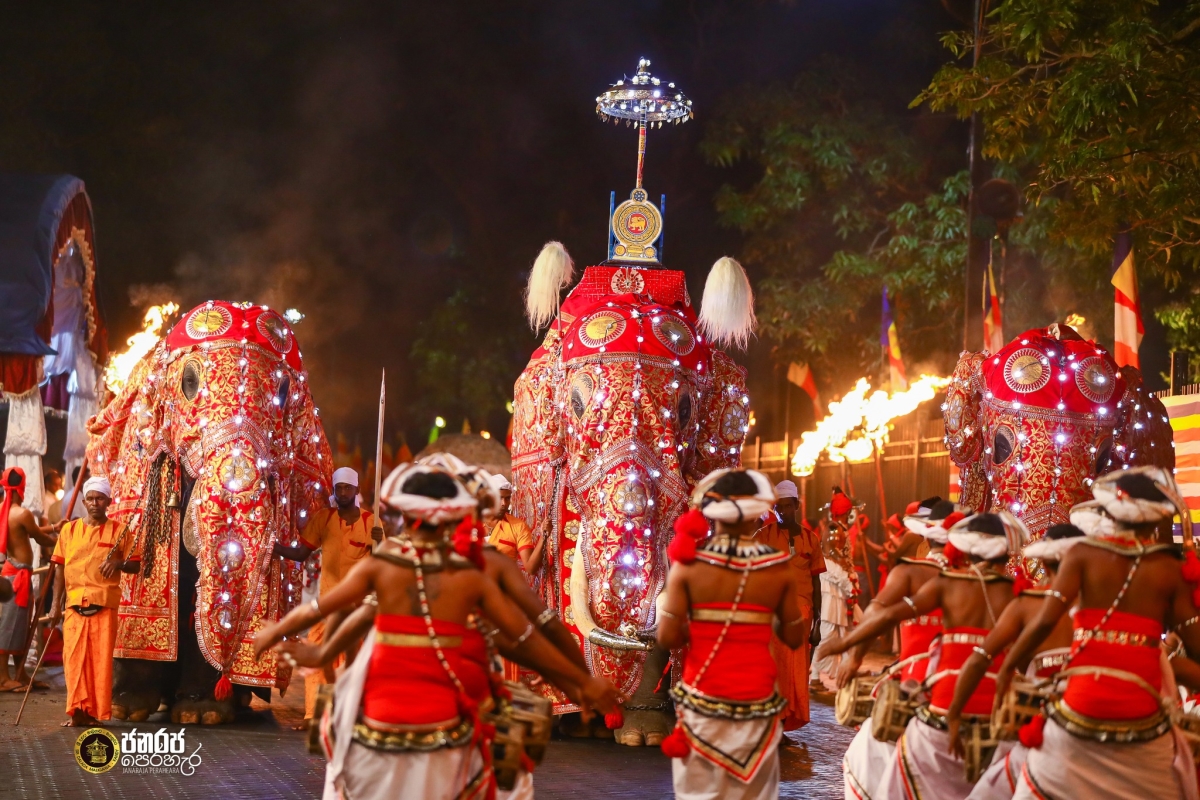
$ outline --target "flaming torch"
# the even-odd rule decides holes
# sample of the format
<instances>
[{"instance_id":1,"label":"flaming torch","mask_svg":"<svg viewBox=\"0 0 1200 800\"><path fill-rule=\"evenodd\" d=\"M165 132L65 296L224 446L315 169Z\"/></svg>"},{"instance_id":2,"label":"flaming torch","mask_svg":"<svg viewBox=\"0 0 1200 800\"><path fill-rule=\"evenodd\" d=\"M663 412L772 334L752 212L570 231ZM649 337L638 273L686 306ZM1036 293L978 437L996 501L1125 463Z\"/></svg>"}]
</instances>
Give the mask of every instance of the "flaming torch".
<instances>
[{"instance_id":1,"label":"flaming torch","mask_svg":"<svg viewBox=\"0 0 1200 800\"><path fill-rule=\"evenodd\" d=\"M179 310L179 306L171 301L163 305L150 307L146 312L143 319L143 329L127 339L128 348L125 352L112 354L104 372L105 384L110 392L116 393L123 387L134 366L155 347L162 335L162 329L168 318Z\"/></svg>"},{"instance_id":2,"label":"flaming torch","mask_svg":"<svg viewBox=\"0 0 1200 800\"><path fill-rule=\"evenodd\" d=\"M801 477L812 475L821 454L825 451L833 462L848 461L854 463L870 460L876 450L888 441L890 420L912 413L922 402L933 399L937 392L949 384L950 378L923 375L906 390L890 394L879 389L868 396L870 385L865 378L860 379L852 390L842 398L829 404L829 415L817 423L816 430L803 433L792 461L792 472Z\"/></svg>"}]
</instances>

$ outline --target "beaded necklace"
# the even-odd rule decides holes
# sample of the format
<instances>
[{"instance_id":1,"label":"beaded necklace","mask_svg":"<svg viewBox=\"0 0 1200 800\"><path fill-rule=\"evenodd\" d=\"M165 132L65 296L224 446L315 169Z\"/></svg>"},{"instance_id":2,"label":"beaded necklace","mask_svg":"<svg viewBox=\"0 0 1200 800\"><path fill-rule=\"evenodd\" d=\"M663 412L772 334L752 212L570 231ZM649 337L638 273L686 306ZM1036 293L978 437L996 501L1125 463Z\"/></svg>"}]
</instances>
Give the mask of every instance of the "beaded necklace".
<instances>
[{"instance_id":1,"label":"beaded necklace","mask_svg":"<svg viewBox=\"0 0 1200 800\"><path fill-rule=\"evenodd\" d=\"M747 566L742 573L729 614L709 654L693 680L693 686L698 689L701 680L714 659L717 652L720 648L732 624L742 597L751 569Z\"/></svg>"}]
</instances>

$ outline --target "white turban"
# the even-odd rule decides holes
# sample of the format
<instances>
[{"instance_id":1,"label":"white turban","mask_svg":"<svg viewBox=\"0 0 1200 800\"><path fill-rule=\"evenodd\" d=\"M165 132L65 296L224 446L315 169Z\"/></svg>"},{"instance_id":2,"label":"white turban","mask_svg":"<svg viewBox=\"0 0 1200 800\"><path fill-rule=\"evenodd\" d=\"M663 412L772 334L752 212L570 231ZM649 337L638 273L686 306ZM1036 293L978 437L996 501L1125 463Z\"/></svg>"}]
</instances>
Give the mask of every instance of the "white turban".
<instances>
[{"instance_id":1,"label":"white turban","mask_svg":"<svg viewBox=\"0 0 1200 800\"><path fill-rule=\"evenodd\" d=\"M489 479L492 489L497 492L506 491L512 491L513 487L510 481L501 474L493 474Z\"/></svg>"},{"instance_id":2,"label":"white turban","mask_svg":"<svg viewBox=\"0 0 1200 800\"><path fill-rule=\"evenodd\" d=\"M1112 472L1096 480L1093 489L1094 495L1111 517L1121 522L1133 524L1154 524L1170 518L1179 512L1186 513L1174 479L1167 470L1157 467L1146 466ZM1151 499L1140 495L1157 493L1164 499ZM1141 486L1131 486L1135 481Z\"/></svg>"},{"instance_id":3,"label":"white turban","mask_svg":"<svg viewBox=\"0 0 1200 800\"><path fill-rule=\"evenodd\" d=\"M1083 531L1087 537L1111 537L1117 534L1114 520L1106 512L1102 503L1098 499L1078 504L1071 508L1069 517L1071 523Z\"/></svg>"},{"instance_id":4,"label":"white turban","mask_svg":"<svg viewBox=\"0 0 1200 800\"><path fill-rule=\"evenodd\" d=\"M1001 558L1013 552L1019 552L1020 548L1028 538L1029 532L1025 525L1008 511L997 514L990 513L978 514L962 519L951 527L948 533L949 543L959 550L976 558L989 561Z\"/></svg>"},{"instance_id":5,"label":"white turban","mask_svg":"<svg viewBox=\"0 0 1200 800\"><path fill-rule=\"evenodd\" d=\"M948 540L948 532L957 523L968 516L970 510L948 501L939 501L926 511L918 507L918 513L906 515L903 519L903 523L908 530L924 537L935 544L945 544Z\"/></svg>"},{"instance_id":6,"label":"white turban","mask_svg":"<svg viewBox=\"0 0 1200 800\"><path fill-rule=\"evenodd\" d=\"M795 483L790 480L785 480L775 485L775 493L778 499L788 498L799 499L798 489Z\"/></svg>"},{"instance_id":7,"label":"white turban","mask_svg":"<svg viewBox=\"0 0 1200 800\"><path fill-rule=\"evenodd\" d=\"M462 481L450 472L418 463L399 468L389 477L389 490L383 499L391 507L400 511L407 516L432 525L437 525L460 520L477 509L479 502ZM416 474L442 473L451 477L456 488L456 496L448 498L437 498L403 492L404 484Z\"/></svg>"},{"instance_id":8,"label":"white turban","mask_svg":"<svg viewBox=\"0 0 1200 800\"><path fill-rule=\"evenodd\" d=\"M1075 529L1080 533L1067 533L1063 536L1055 538L1045 536L1041 539L1026 546L1023 552L1024 557L1056 562L1061 560L1066 551L1085 537L1078 534L1083 532L1075 525ZM1069 532L1070 526L1064 526Z\"/></svg>"},{"instance_id":9,"label":"white turban","mask_svg":"<svg viewBox=\"0 0 1200 800\"><path fill-rule=\"evenodd\" d=\"M105 477L97 475L89 478L84 484L83 489L83 495L85 498L88 492L97 492L111 498L112 494L111 486L109 480Z\"/></svg>"},{"instance_id":10,"label":"white turban","mask_svg":"<svg viewBox=\"0 0 1200 800\"><path fill-rule=\"evenodd\" d=\"M359 477L357 472L353 469L349 467L341 467L334 471L332 479L333 487L340 483L348 484L357 488L359 485Z\"/></svg>"},{"instance_id":11,"label":"white turban","mask_svg":"<svg viewBox=\"0 0 1200 800\"><path fill-rule=\"evenodd\" d=\"M709 519L729 523L739 523L745 520L758 519L773 507L777 498L770 482L762 473L752 470L741 470L754 481L757 490L754 495L740 496L718 496L711 494L711 490L717 481L734 470L723 468L714 471L704 478L693 491L691 503L693 507L700 508L704 516Z\"/></svg>"}]
</instances>

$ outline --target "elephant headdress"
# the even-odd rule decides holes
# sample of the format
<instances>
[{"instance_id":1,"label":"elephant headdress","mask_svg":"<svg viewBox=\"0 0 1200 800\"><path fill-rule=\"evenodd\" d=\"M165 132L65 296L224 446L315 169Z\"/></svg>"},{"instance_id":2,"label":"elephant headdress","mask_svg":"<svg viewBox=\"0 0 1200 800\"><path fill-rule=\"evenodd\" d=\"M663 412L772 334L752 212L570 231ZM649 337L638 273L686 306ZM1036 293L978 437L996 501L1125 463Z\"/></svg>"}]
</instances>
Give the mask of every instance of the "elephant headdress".
<instances>
[{"instance_id":1,"label":"elephant headdress","mask_svg":"<svg viewBox=\"0 0 1200 800\"><path fill-rule=\"evenodd\" d=\"M288 321L265 305L210 301L190 310L133 370L126 384L90 423L89 459L93 470L108 477L114 490L110 516L128 524L143 555L143 569L122 579L116 657L170 661L178 657L180 635L196 635L203 657L229 681L251 686L286 686L289 671L269 653L257 662L251 653L251 640L264 623L280 618L301 596L300 565L271 555L274 542L293 543L307 518L329 498L332 457L312 399L298 344ZM179 619L177 596L193 588L179 585L181 546L196 559L195 619Z\"/></svg>"},{"instance_id":2,"label":"elephant headdress","mask_svg":"<svg viewBox=\"0 0 1200 800\"><path fill-rule=\"evenodd\" d=\"M978 511L1009 510L1022 520L1036 539L1053 524L1068 522L1070 507L1091 498L1091 482L1111 470L1141 465L1174 466L1171 429L1162 403L1145 390L1139 370L1128 366L1119 367L1106 349L1062 323L1024 332L998 352L963 352L952 377L943 411L949 455L962 472L962 503Z\"/></svg>"}]
</instances>

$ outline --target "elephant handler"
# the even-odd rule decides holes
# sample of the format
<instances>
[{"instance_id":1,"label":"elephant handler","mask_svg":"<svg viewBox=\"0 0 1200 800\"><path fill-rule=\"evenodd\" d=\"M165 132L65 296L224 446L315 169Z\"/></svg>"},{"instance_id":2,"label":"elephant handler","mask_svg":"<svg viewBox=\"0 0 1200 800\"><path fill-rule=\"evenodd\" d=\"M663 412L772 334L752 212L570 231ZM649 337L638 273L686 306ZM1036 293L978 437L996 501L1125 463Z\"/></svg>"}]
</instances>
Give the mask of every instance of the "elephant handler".
<instances>
[{"instance_id":1,"label":"elephant handler","mask_svg":"<svg viewBox=\"0 0 1200 800\"><path fill-rule=\"evenodd\" d=\"M376 524L372 512L358 507L359 477L356 471L348 467L342 467L333 472L334 507L316 512L301 534L300 542L296 546L275 545L274 554L303 563L317 549L321 549L321 572L317 596L322 598L342 581L353 565L371 553L373 544L382 541L384 530ZM332 664L305 675L305 721L312 718L320 685L334 682L336 669L345 663L345 657L340 657ZM319 644L325 636L326 625L324 620L315 623L306 636L311 643ZM307 722L294 727L300 731L307 728Z\"/></svg>"},{"instance_id":2,"label":"elephant handler","mask_svg":"<svg viewBox=\"0 0 1200 800\"><path fill-rule=\"evenodd\" d=\"M108 519L106 513L111 501L111 487L106 477L92 477L82 486L87 517L66 524L61 532L51 561L63 568L56 574L55 595L50 617L57 620L63 612L63 662L67 693L66 713L71 717L63 727L89 727L111 718L113 658L117 629L117 610L120 599L120 572L136 574L141 562L140 555L134 552L134 536L124 524Z\"/></svg>"},{"instance_id":3,"label":"elephant handler","mask_svg":"<svg viewBox=\"0 0 1200 800\"><path fill-rule=\"evenodd\" d=\"M819 538L805 525L798 524L796 517L799 507L798 489L793 481L785 480L774 487L777 500L773 511L768 512L767 521L754 535L756 541L791 555L789 566L793 570L797 589L797 600L802 613L810 622L820 614L821 602L820 576L826 569ZM819 642L820 628L813 625L809 641L794 649L786 645L777 637L772 637L770 646L778 672L778 687L788 704L783 721L784 731L799 729L809 721L809 653ZM787 744L787 737L782 737L780 744Z\"/></svg>"},{"instance_id":4,"label":"elephant handler","mask_svg":"<svg viewBox=\"0 0 1200 800\"><path fill-rule=\"evenodd\" d=\"M540 570L544 554L545 536L539 537L536 542L527 523L510 513L513 485L502 475L492 475L492 484L500 496L500 507L494 517L487 543L518 563L528 576L535 576Z\"/></svg>"},{"instance_id":5,"label":"elephant handler","mask_svg":"<svg viewBox=\"0 0 1200 800\"><path fill-rule=\"evenodd\" d=\"M13 595L0 604L0 658L3 662L3 677L0 681L0 691L24 691L29 681L25 668L30 620L35 610L32 585L33 555L33 543L53 548L56 540L55 533L62 525L39 526L31 512L22 506L26 490L26 475L20 467L12 467L4 471L0 479L4 493L0 509L0 552L5 558L0 575L11 584ZM15 663L15 679L8 678L8 660L11 655ZM48 689L47 685L39 683L33 688Z\"/></svg>"},{"instance_id":6,"label":"elephant handler","mask_svg":"<svg viewBox=\"0 0 1200 800\"><path fill-rule=\"evenodd\" d=\"M756 471L720 469L703 478L692 493L692 509L675 522L676 535L667 551L672 560L657 636L659 645L674 651L686 647L682 680L671 690L678 714L676 729L662 742L663 753L672 758L675 795L680 800L720 797L724 800L766 800L778 797L780 775L778 743L783 734L779 717L787 703L776 687L776 665L769 648L773 632L787 648L798 648L808 639L811 621L800 608L796 573L788 564L792 556L753 539L761 518L777 501L767 477ZM716 532L710 535L710 520L716 523Z\"/></svg>"}]
</instances>

